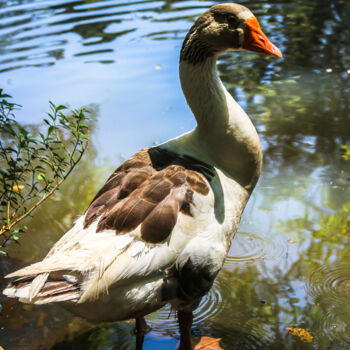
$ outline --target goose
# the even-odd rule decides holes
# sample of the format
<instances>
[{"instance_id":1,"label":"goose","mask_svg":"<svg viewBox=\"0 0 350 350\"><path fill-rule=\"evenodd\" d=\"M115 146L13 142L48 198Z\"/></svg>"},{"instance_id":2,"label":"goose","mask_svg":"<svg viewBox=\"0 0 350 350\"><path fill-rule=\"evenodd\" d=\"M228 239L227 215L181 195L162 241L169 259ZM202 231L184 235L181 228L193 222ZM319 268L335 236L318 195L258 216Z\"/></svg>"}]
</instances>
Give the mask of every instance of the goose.
<instances>
[{"instance_id":1,"label":"goose","mask_svg":"<svg viewBox=\"0 0 350 350\"><path fill-rule=\"evenodd\" d=\"M22 302L35 304L58 303L74 313L96 323L136 319L136 349L142 349L143 338L148 329L144 316L169 303L177 313L180 332L179 350L192 349L191 328L194 310L211 287L224 262L245 206L259 178L262 164L262 152L258 134L248 116L227 91L216 72L216 60L223 52L246 50L282 58L281 52L264 34L256 18L248 8L236 3L226 3L213 6L198 18L185 37L180 54L179 72L182 90L197 122L195 129L162 144L139 151L115 170L97 194L85 212L68 232L61 237L43 260L7 275L10 281L3 293Z\"/></svg>"}]
</instances>

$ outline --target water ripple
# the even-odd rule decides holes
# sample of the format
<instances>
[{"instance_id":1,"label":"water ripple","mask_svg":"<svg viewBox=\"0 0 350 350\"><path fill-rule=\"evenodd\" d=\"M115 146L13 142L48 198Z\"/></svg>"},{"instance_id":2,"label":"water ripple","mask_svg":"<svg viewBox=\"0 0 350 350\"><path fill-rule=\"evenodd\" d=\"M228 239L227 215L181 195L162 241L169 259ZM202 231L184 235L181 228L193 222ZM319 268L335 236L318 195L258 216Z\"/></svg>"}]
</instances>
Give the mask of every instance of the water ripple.
<instances>
[{"instance_id":1,"label":"water ripple","mask_svg":"<svg viewBox=\"0 0 350 350\"><path fill-rule=\"evenodd\" d=\"M245 232L238 232L235 237L225 262L224 267L228 269L238 263L250 264L254 263L258 261L269 259L276 259L280 257L285 254L286 250L286 244L277 240L272 240L272 237L262 237L256 234Z\"/></svg>"},{"instance_id":2,"label":"water ripple","mask_svg":"<svg viewBox=\"0 0 350 350\"><path fill-rule=\"evenodd\" d=\"M318 323L318 327L322 333L330 339L340 339L350 345L350 331L348 322L350 315L350 307L349 303L350 297L350 263L336 263L332 266L324 265L318 267L313 270L306 285L307 291L313 298L319 312Z\"/></svg>"},{"instance_id":3,"label":"water ripple","mask_svg":"<svg viewBox=\"0 0 350 350\"><path fill-rule=\"evenodd\" d=\"M307 288L316 301L325 294L331 300L337 303L342 302L348 301L350 298L350 263L339 263L333 266L323 265L314 270L311 274L309 280L307 284Z\"/></svg>"},{"instance_id":4,"label":"water ripple","mask_svg":"<svg viewBox=\"0 0 350 350\"><path fill-rule=\"evenodd\" d=\"M54 64L56 60L67 56L66 48L74 46L75 52L69 53L69 57L78 57L85 54L83 48L92 37L94 48L90 53L96 61L106 60L105 52L115 52L115 45L110 43L121 36L132 35L154 39L164 39L179 31L178 25L168 25L175 21L180 22L192 19L213 3L206 1L201 2L193 1L185 2L181 1L169 3L162 1L152 1L148 0L124 2L117 3L109 0L85 2L86 1L62 1L33 1L23 4L13 3L0 9L0 15L2 19L0 26L0 72L26 67ZM105 31L112 23L119 26L118 31L111 33ZM49 52L48 47L53 47L57 55ZM78 42L72 34L77 34L80 38ZM141 24L145 21L150 22L145 26ZM180 31L181 36L185 36L185 31ZM160 37L151 33L162 33ZM96 58L101 55L101 59Z\"/></svg>"},{"instance_id":5,"label":"water ripple","mask_svg":"<svg viewBox=\"0 0 350 350\"><path fill-rule=\"evenodd\" d=\"M222 298L216 281L214 284L210 291L202 298L200 304L194 312L194 319L193 323L194 327L202 322L207 319L211 318L215 315L219 313L223 306ZM172 311L169 305L167 305L154 314L154 319L151 314L149 320L150 325L155 333L159 335L163 335L166 334L170 336L175 336L178 332L178 324L176 316L174 311Z\"/></svg>"}]
</instances>

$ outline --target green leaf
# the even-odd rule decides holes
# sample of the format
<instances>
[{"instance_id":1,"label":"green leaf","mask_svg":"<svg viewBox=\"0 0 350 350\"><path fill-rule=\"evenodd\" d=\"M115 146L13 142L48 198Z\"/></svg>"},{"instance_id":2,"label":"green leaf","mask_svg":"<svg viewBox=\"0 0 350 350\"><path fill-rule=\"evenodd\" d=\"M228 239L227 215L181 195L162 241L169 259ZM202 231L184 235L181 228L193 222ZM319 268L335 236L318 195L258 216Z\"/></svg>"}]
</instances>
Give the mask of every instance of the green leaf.
<instances>
[{"instance_id":1,"label":"green leaf","mask_svg":"<svg viewBox=\"0 0 350 350\"><path fill-rule=\"evenodd\" d=\"M51 125L48 130L48 135L49 135L58 128L55 127L57 126Z\"/></svg>"},{"instance_id":2,"label":"green leaf","mask_svg":"<svg viewBox=\"0 0 350 350\"><path fill-rule=\"evenodd\" d=\"M55 109L58 113L58 111L67 109L67 107L63 105L58 105L60 106L55 107Z\"/></svg>"}]
</instances>

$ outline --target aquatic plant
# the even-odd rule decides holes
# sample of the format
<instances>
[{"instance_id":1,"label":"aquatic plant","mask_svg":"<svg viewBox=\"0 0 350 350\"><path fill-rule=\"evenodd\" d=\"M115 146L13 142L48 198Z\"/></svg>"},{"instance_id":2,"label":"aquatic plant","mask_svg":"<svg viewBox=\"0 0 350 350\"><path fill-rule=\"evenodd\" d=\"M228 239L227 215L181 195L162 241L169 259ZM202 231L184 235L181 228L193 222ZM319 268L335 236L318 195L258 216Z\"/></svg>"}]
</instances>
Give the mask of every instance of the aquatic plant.
<instances>
[{"instance_id":1,"label":"aquatic plant","mask_svg":"<svg viewBox=\"0 0 350 350\"><path fill-rule=\"evenodd\" d=\"M50 102L50 110L39 129L29 125L23 126L16 121L14 112L22 106L10 101L11 97L0 89L0 240L1 253L5 254L3 249L9 241L17 242L24 229L18 225L26 218L32 215L35 209L54 193L72 172L81 159L88 145L89 138L88 131L89 114L85 109L73 110L63 105L56 105Z\"/></svg>"}]
</instances>

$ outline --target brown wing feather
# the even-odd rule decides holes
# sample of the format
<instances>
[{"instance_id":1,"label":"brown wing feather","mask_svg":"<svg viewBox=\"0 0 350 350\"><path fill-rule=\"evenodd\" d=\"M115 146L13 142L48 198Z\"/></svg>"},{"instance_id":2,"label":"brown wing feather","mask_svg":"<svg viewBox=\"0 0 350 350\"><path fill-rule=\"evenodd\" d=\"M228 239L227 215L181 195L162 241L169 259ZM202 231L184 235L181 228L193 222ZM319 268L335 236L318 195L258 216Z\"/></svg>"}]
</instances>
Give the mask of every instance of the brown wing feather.
<instances>
[{"instance_id":1,"label":"brown wing feather","mask_svg":"<svg viewBox=\"0 0 350 350\"><path fill-rule=\"evenodd\" d=\"M186 198L180 193L181 189L173 189L169 195L157 205L154 209L146 218L142 223L141 228L141 236L144 241L151 243L157 243L165 240L172 231L176 223L179 211L182 205L183 200Z\"/></svg>"},{"instance_id":2,"label":"brown wing feather","mask_svg":"<svg viewBox=\"0 0 350 350\"><path fill-rule=\"evenodd\" d=\"M156 147L148 150L143 150L137 153L116 170L97 194L87 210L84 223L85 228L99 218L97 232L109 229L115 230L118 234L130 232L141 225L141 237L145 242L157 243L165 240L171 233L176 223L179 212L191 216L191 208L194 191L206 196L209 192L209 186L205 179L210 180L214 173L214 169L210 166L189 156L181 155Z\"/></svg>"}]
</instances>

